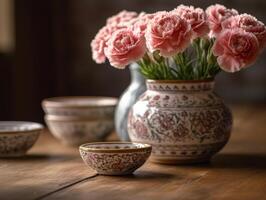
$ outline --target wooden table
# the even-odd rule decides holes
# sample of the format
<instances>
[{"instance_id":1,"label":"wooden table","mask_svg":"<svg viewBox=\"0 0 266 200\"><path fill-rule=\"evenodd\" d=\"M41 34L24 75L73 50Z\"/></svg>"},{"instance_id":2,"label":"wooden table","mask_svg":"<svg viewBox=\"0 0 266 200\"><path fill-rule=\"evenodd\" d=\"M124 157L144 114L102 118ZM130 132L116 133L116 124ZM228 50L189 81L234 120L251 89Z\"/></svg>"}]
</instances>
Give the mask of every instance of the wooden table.
<instances>
[{"instance_id":1,"label":"wooden table","mask_svg":"<svg viewBox=\"0 0 266 200\"><path fill-rule=\"evenodd\" d=\"M171 166L155 164L148 162L133 175L121 177L102 176L98 175L83 164L78 152L77 148L66 147L57 142L49 133L43 133L37 143L25 158L9 159L4 159L0 160L0 200L25 199L69 199L74 200L79 199L102 200L106 199L119 200L143 200L141 199L154 200L182 199L191 200L201 199L252 200L261 200L266 199L266 106L233 106L234 120L234 126L232 136L228 144L223 151L214 157L211 163L205 164L186 166Z\"/></svg>"}]
</instances>

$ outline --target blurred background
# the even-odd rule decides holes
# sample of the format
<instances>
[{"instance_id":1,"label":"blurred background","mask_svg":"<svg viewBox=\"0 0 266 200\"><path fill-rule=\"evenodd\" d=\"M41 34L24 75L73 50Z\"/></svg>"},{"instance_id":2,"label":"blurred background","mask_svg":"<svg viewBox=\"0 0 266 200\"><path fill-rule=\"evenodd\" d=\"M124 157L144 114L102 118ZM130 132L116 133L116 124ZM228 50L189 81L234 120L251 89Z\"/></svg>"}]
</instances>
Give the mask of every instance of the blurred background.
<instances>
[{"instance_id":1,"label":"blurred background","mask_svg":"<svg viewBox=\"0 0 266 200\"><path fill-rule=\"evenodd\" d=\"M108 63L100 65L93 62L91 58L90 43L96 33L105 23L106 18L124 9L140 12L140 11L153 12L159 10L171 10L181 4L192 5L204 8L215 3L223 4L227 7L236 9L241 13L250 13L266 24L266 0L227 0L221 1L199 0L180 1L172 0L86 0L0 0L0 100L0 120L20 120L43 121L43 112L40 104L42 99L53 96L88 95L119 96L128 85L130 81L130 75L128 70L118 70L110 67ZM266 52L264 52L253 67L236 74L229 74L221 73L217 78L216 90L228 103L243 104L261 104L266 103Z\"/></svg>"}]
</instances>

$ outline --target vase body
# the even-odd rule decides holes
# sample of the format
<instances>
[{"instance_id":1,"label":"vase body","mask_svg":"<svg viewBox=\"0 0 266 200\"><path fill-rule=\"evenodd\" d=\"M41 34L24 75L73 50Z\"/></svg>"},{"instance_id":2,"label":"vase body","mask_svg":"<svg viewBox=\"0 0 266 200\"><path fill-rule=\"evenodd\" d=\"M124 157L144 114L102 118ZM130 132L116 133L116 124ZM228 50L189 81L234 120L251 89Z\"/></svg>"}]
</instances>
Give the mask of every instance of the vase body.
<instances>
[{"instance_id":1,"label":"vase body","mask_svg":"<svg viewBox=\"0 0 266 200\"><path fill-rule=\"evenodd\" d=\"M151 160L158 163L173 164L177 163L184 164L208 161L213 155L223 148L229 139L232 125L232 116L230 111L219 96L213 92L214 80L196 81L159 81L147 80L147 90L131 108L128 118L128 130L131 141L151 144L153 148L152 153Z\"/></svg>"},{"instance_id":2,"label":"vase body","mask_svg":"<svg viewBox=\"0 0 266 200\"><path fill-rule=\"evenodd\" d=\"M130 85L128 87L121 96L115 111L115 125L116 131L119 137L122 141L130 141L127 129L127 119L128 113L133 104L135 103L140 95L146 91L146 86L144 77L140 74L139 69L139 65L135 63L134 63L130 65L131 81Z\"/></svg>"}]
</instances>

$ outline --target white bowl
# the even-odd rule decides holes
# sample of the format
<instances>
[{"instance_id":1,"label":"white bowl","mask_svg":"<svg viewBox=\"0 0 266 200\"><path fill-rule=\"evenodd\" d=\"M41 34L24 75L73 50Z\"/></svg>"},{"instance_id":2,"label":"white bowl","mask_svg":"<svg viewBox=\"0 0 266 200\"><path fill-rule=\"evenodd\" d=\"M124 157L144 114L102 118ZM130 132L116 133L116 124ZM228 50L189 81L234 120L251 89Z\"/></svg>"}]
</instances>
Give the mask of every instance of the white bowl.
<instances>
[{"instance_id":1,"label":"white bowl","mask_svg":"<svg viewBox=\"0 0 266 200\"><path fill-rule=\"evenodd\" d=\"M45 99L42 103L43 108L46 113L45 120L52 134L58 139L65 144L74 145L79 145L83 143L89 142L102 141L113 131L114 127L114 115L115 109L117 102L117 98L111 97L100 97L84 96L82 97L57 97Z\"/></svg>"},{"instance_id":2,"label":"white bowl","mask_svg":"<svg viewBox=\"0 0 266 200\"><path fill-rule=\"evenodd\" d=\"M3 121L1 122L0 123L0 157L12 157L23 156L34 144L38 138L40 133L43 128L44 127L40 124L32 122L7 121Z\"/></svg>"},{"instance_id":3,"label":"white bowl","mask_svg":"<svg viewBox=\"0 0 266 200\"><path fill-rule=\"evenodd\" d=\"M45 120L48 127L52 134L60 141L65 144L75 146L88 142L102 141L113 131L114 127L114 123L113 119L101 119L95 120L83 118L73 117L61 117L49 115L45 115Z\"/></svg>"}]
</instances>

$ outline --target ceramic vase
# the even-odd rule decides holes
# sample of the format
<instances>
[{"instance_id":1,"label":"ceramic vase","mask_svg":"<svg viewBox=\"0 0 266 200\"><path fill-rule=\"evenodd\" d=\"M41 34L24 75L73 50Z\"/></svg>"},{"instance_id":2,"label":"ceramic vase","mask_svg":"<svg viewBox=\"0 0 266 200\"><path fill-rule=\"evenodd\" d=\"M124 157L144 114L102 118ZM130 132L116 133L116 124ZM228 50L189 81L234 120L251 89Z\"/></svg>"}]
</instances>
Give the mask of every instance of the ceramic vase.
<instances>
[{"instance_id":1,"label":"ceramic vase","mask_svg":"<svg viewBox=\"0 0 266 200\"><path fill-rule=\"evenodd\" d=\"M230 111L221 98L213 91L214 87L214 80L186 81L173 81L147 80L147 90L133 106L129 113L128 120L128 130L131 141L151 144L153 148L152 153L151 160L158 163L171 164L185 164L209 161L212 156L223 148L229 139L232 125L232 116Z\"/></svg>"},{"instance_id":2,"label":"ceramic vase","mask_svg":"<svg viewBox=\"0 0 266 200\"><path fill-rule=\"evenodd\" d=\"M116 131L119 137L122 141L130 141L128 134L127 127L127 119L128 113L133 104L135 103L140 95L146 91L146 86L144 77L140 74L139 69L139 65L135 63L134 63L130 65L131 81L130 85L128 87L121 96L115 111L115 125Z\"/></svg>"}]
</instances>

